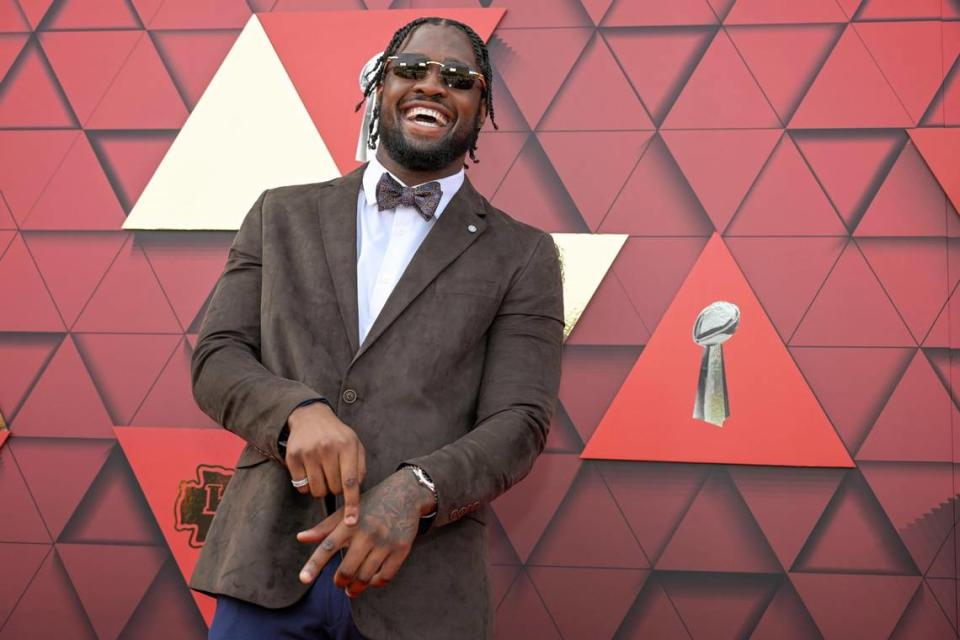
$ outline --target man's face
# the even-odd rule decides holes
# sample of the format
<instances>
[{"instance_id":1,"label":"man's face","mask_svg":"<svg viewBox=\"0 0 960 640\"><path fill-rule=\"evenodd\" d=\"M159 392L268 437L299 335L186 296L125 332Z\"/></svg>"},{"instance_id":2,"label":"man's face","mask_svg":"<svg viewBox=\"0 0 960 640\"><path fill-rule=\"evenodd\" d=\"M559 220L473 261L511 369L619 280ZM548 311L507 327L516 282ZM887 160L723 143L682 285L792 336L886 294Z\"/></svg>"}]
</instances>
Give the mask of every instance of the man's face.
<instances>
[{"instance_id":1,"label":"man's face","mask_svg":"<svg viewBox=\"0 0 960 640\"><path fill-rule=\"evenodd\" d=\"M465 90L447 87L440 75L438 65L428 65L429 71L423 79L418 80L399 78L388 67L380 92L379 138L384 149L395 162L412 171L438 171L462 162L477 136L486 114L481 98L481 84L475 81L473 88ZM429 59L478 69L470 39L461 31L453 26L425 24L414 31L397 53L418 53Z\"/></svg>"}]
</instances>

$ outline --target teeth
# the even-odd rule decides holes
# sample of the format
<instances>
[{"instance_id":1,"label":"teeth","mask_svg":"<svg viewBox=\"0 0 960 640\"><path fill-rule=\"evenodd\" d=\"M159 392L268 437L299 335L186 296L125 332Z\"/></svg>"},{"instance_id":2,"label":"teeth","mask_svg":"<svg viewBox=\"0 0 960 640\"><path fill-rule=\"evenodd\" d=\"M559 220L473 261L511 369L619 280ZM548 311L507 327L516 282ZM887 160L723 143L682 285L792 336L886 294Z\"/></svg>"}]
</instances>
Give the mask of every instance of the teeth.
<instances>
[{"instance_id":1,"label":"teeth","mask_svg":"<svg viewBox=\"0 0 960 640\"><path fill-rule=\"evenodd\" d=\"M435 119L439 126L446 126L448 120L442 113L436 110L423 107L413 107L407 111L405 115L408 120L413 120L419 115L423 115L431 117Z\"/></svg>"}]
</instances>

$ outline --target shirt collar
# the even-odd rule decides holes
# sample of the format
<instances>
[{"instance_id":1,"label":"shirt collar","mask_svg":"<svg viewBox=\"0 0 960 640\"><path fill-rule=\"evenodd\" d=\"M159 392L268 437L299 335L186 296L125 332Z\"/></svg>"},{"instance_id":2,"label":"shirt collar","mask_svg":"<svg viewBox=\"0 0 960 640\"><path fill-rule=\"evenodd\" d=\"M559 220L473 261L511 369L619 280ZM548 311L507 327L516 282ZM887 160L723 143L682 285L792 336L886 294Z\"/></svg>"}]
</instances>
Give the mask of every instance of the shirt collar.
<instances>
[{"instance_id":1,"label":"shirt collar","mask_svg":"<svg viewBox=\"0 0 960 640\"><path fill-rule=\"evenodd\" d=\"M364 196L366 203L376 205L376 186L383 173L389 171L373 156L364 171L362 182ZM466 172L462 169L455 174L436 180L440 185L442 193L441 198L433 216L438 219L447 205L463 184ZM401 184L405 184L401 179L391 173L392 177Z\"/></svg>"}]
</instances>

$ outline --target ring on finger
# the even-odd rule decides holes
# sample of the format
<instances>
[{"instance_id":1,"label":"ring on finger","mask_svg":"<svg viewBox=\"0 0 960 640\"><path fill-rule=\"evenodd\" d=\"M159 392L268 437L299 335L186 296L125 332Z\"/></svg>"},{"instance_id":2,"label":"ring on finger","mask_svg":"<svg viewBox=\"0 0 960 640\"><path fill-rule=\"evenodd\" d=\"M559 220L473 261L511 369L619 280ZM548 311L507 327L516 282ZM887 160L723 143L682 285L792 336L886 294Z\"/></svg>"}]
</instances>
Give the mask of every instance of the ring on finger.
<instances>
[{"instance_id":1,"label":"ring on finger","mask_svg":"<svg viewBox=\"0 0 960 640\"><path fill-rule=\"evenodd\" d=\"M304 477L303 479L297 480L291 480L291 483L294 487L299 488L309 485L309 477Z\"/></svg>"}]
</instances>

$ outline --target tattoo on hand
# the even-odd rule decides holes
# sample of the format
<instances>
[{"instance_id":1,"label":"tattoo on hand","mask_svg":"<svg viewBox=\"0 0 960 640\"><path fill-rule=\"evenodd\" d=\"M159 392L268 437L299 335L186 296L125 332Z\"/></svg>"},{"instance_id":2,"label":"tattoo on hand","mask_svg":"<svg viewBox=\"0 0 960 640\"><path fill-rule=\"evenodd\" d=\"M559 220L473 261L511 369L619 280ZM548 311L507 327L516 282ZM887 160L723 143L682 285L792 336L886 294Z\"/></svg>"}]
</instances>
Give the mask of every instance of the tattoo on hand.
<instances>
[{"instance_id":1,"label":"tattoo on hand","mask_svg":"<svg viewBox=\"0 0 960 640\"><path fill-rule=\"evenodd\" d=\"M405 482L402 476L395 480L391 478L377 486L371 493L375 493L375 499L361 500L361 510L360 527L380 543L406 543L415 538L419 525L421 494L422 487L417 484Z\"/></svg>"}]
</instances>

